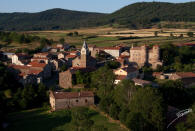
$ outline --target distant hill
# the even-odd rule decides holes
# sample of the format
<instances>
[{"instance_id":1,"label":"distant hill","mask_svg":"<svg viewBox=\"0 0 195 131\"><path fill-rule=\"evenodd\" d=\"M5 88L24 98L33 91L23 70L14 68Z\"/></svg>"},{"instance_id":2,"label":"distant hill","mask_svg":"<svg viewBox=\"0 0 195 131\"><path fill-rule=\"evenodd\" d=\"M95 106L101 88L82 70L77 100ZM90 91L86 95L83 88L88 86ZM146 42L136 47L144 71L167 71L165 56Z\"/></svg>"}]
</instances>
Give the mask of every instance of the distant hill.
<instances>
[{"instance_id":1,"label":"distant hill","mask_svg":"<svg viewBox=\"0 0 195 131\"><path fill-rule=\"evenodd\" d=\"M144 2L140 3L137 3L129 5L109 15L104 21L105 22L109 22L116 23L130 27L136 27L134 26L143 27L150 27L152 24L157 23L161 21L177 21L175 22L181 21L188 22L195 21L195 2L181 3L176 4L172 3L156 2Z\"/></svg>"},{"instance_id":2,"label":"distant hill","mask_svg":"<svg viewBox=\"0 0 195 131\"><path fill-rule=\"evenodd\" d=\"M37 13L0 13L0 30L56 30L69 29L83 27L89 27L94 26L119 24L125 27L134 28L148 28L161 21L174 21L195 22L195 2L181 3L176 4L172 3L156 2L140 2L142 3L137 3L129 5L113 13L109 14L96 13L86 12L75 11L60 9L52 9Z\"/></svg>"},{"instance_id":3,"label":"distant hill","mask_svg":"<svg viewBox=\"0 0 195 131\"><path fill-rule=\"evenodd\" d=\"M68 29L73 28L84 27L94 25L93 22L100 17L104 16L106 14L97 13L85 12L75 11L60 9L50 9L52 10L47 10L42 12L36 13L0 13L0 30L51 30Z\"/></svg>"}]
</instances>

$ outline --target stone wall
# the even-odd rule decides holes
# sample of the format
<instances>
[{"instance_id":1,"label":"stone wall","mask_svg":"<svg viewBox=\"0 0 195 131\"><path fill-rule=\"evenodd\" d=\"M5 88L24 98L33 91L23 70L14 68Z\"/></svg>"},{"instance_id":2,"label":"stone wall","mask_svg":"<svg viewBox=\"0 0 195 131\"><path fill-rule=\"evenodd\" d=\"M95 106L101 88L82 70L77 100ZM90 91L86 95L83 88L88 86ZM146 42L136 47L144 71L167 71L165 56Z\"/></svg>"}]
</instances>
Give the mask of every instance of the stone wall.
<instances>
[{"instance_id":1,"label":"stone wall","mask_svg":"<svg viewBox=\"0 0 195 131\"><path fill-rule=\"evenodd\" d=\"M69 69L68 71L67 69L67 71L59 73L59 83L60 87L65 88L72 88L72 74Z\"/></svg>"},{"instance_id":2,"label":"stone wall","mask_svg":"<svg viewBox=\"0 0 195 131\"><path fill-rule=\"evenodd\" d=\"M94 97L80 97L78 98L72 98L60 99L56 99L55 102L55 108L53 109L58 110L69 108L82 106L86 106L93 105L94 103Z\"/></svg>"}]
</instances>

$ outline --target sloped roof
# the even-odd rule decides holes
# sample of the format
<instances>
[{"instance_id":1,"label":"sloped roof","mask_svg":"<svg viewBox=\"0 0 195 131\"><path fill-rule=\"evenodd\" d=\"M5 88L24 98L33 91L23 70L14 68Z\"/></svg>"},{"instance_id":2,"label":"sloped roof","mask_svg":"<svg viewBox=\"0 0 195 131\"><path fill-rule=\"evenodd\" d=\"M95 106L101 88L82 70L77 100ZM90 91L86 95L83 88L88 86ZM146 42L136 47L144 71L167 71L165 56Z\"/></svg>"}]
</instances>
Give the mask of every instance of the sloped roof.
<instances>
[{"instance_id":1,"label":"sloped roof","mask_svg":"<svg viewBox=\"0 0 195 131\"><path fill-rule=\"evenodd\" d=\"M41 63L34 61L32 62L31 62L28 64L32 67L41 67L43 68L47 65L45 63Z\"/></svg>"},{"instance_id":2,"label":"sloped roof","mask_svg":"<svg viewBox=\"0 0 195 131\"><path fill-rule=\"evenodd\" d=\"M94 96L93 92L89 91L82 91L80 92L50 92L54 97L56 99L69 99L73 98L86 97L94 97Z\"/></svg>"}]
</instances>

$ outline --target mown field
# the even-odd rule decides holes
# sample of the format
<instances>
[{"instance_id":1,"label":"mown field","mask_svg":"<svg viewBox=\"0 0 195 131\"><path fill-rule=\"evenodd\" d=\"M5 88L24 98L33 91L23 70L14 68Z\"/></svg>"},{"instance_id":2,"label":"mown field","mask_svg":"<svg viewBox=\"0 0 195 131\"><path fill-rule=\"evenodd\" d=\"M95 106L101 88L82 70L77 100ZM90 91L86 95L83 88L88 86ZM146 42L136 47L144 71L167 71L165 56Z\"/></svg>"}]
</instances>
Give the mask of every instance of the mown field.
<instances>
[{"instance_id":1,"label":"mown field","mask_svg":"<svg viewBox=\"0 0 195 131\"><path fill-rule=\"evenodd\" d=\"M162 44L171 43L175 44L182 43L195 43L195 37L191 38L187 36L187 32L194 32L195 34L195 29L181 29L167 28L157 29L159 28L146 29L132 30L125 28L120 28L102 27L99 27L95 28L87 28L70 30L60 31L35 31L23 32L35 36L44 37L48 39L53 39L54 41L53 45L57 44L58 43L60 38L64 38L66 42L72 45L79 47L81 46L84 40L86 40L88 44L94 44L100 47L117 45L120 44L124 44L129 46L132 44L136 45L145 44ZM21 48L35 48L40 45L37 43L23 44L12 43L5 45L4 43L3 48L3 49L8 51L14 48L14 49ZM73 32L78 32L78 36L70 36L67 34L71 33L75 33ZM156 31L158 32L158 36L156 38L154 34L155 30ZM183 38L179 37L182 33L183 34ZM171 32L172 33L174 37L170 37Z\"/></svg>"},{"instance_id":2,"label":"mown field","mask_svg":"<svg viewBox=\"0 0 195 131\"><path fill-rule=\"evenodd\" d=\"M10 121L10 125L7 131L52 131L56 130L59 131L74 131L74 125L70 122L71 120L67 118L67 114L68 115L66 110L59 111L50 113L49 110L40 108L38 109L28 110L20 112L10 114L8 117L8 118ZM94 126L102 126L108 129L108 131L125 131L127 130L122 128L118 125L120 124L112 123L109 120L109 119L102 115L97 112L95 112L93 116L90 119L94 121Z\"/></svg>"}]
</instances>

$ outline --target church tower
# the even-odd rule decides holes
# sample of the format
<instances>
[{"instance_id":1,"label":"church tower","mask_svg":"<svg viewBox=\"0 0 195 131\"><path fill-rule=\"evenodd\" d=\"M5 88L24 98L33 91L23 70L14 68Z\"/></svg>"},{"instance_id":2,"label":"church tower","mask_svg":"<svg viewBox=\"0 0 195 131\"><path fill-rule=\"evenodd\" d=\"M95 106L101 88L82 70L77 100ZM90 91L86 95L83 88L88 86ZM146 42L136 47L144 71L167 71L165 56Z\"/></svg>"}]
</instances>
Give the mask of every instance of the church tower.
<instances>
[{"instance_id":1,"label":"church tower","mask_svg":"<svg viewBox=\"0 0 195 131\"><path fill-rule=\"evenodd\" d=\"M88 59L90 55L90 51L89 50L86 42L84 41L81 51L81 66L83 67L87 67L87 65Z\"/></svg>"}]
</instances>

